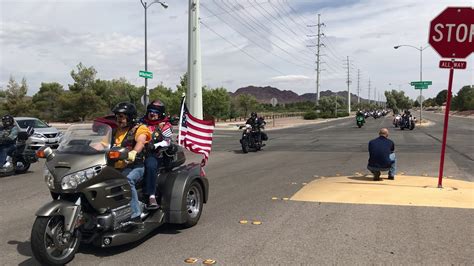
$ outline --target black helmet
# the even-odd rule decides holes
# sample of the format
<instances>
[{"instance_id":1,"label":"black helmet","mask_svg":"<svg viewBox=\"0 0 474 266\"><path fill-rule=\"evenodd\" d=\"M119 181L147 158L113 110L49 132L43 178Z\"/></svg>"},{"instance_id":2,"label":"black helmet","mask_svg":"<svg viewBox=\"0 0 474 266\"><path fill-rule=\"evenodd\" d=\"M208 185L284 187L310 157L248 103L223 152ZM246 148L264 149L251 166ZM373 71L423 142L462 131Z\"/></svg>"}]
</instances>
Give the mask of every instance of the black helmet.
<instances>
[{"instance_id":1,"label":"black helmet","mask_svg":"<svg viewBox=\"0 0 474 266\"><path fill-rule=\"evenodd\" d=\"M165 118L166 114L165 110L166 111L164 103L160 100L156 99L148 104L147 107L147 114L150 112L157 113L159 116L160 121L161 119Z\"/></svg>"},{"instance_id":2,"label":"black helmet","mask_svg":"<svg viewBox=\"0 0 474 266\"><path fill-rule=\"evenodd\" d=\"M126 115L128 119L127 118L127 123L130 125L134 123L137 116L137 110L134 104L126 102L120 102L122 103L118 103L112 110L112 112L116 115L120 113L122 113Z\"/></svg>"},{"instance_id":3,"label":"black helmet","mask_svg":"<svg viewBox=\"0 0 474 266\"><path fill-rule=\"evenodd\" d=\"M12 127L14 122L14 118L11 115L7 114L2 117L2 121L3 127L7 128Z\"/></svg>"},{"instance_id":4,"label":"black helmet","mask_svg":"<svg viewBox=\"0 0 474 266\"><path fill-rule=\"evenodd\" d=\"M251 117L253 118L257 118L257 113L255 112L251 112Z\"/></svg>"}]
</instances>

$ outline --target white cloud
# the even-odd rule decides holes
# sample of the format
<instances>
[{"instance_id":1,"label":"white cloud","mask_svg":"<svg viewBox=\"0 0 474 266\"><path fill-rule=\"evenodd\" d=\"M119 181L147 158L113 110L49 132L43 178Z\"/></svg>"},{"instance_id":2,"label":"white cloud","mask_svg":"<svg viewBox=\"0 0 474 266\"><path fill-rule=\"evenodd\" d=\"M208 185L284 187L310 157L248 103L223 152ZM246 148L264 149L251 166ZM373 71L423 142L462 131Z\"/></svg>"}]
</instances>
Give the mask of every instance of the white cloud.
<instances>
[{"instance_id":1,"label":"white cloud","mask_svg":"<svg viewBox=\"0 0 474 266\"><path fill-rule=\"evenodd\" d=\"M399 44L408 44L418 46L427 44L429 21L447 6L472 6L472 0L452 0L426 1L406 0L392 1L388 0L298 1L247 1L230 0L226 1L201 1L201 20L226 40L201 26L201 38L203 83L215 87L223 86L232 91L250 84L260 86L272 85L281 89L292 90L299 94L315 91L315 49L305 46L315 42L314 37L305 36L315 32L316 28L309 28L305 25L317 23L317 13L325 24L321 62L321 90L346 90L346 55L350 58L351 91L357 91L357 68L361 73L360 87L362 96L367 97L368 79L378 91L402 88L414 99L419 93L407 85L410 81L419 79L419 51L405 47L394 51L393 46ZM11 73L18 80L25 76L30 86L29 94L34 94L42 82L56 81L66 85L73 82L68 74L79 62L97 69L99 78L106 79L124 77L136 85L142 85L144 80L138 77L138 71L144 69L144 55L143 8L138 1L8 1L2 1L2 14L0 22L0 85L6 84ZM149 87L162 83L173 89L187 68L187 15L188 1L170 1L170 7L166 10L155 4L148 11L148 69L154 73L154 79L149 81ZM439 55L429 47L423 53L423 79L432 80L433 84L424 94L431 98L447 86L448 72L438 68ZM455 93L462 85L474 83L474 60L472 54L468 61L469 70L455 72L453 89Z\"/></svg>"},{"instance_id":2,"label":"white cloud","mask_svg":"<svg viewBox=\"0 0 474 266\"><path fill-rule=\"evenodd\" d=\"M272 81L281 82L297 82L310 80L311 78L307 76L303 75L286 75L284 76L280 76L272 77L271 79Z\"/></svg>"}]
</instances>

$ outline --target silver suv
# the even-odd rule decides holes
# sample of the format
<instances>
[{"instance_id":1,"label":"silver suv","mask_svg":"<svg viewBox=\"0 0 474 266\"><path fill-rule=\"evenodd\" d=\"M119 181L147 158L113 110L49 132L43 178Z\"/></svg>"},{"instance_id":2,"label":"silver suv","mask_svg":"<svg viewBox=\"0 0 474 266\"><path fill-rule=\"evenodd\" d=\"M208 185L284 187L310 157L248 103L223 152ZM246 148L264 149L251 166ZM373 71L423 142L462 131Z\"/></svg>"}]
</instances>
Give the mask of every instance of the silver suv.
<instances>
[{"instance_id":1,"label":"silver suv","mask_svg":"<svg viewBox=\"0 0 474 266\"><path fill-rule=\"evenodd\" d=\"M29 117L15 117L14 119L16 125L20 131L26 130L28 126L34 127L34 134L28 139L27 144L30 148L35 150L45 145L49 146L52 148L57 148L59 144L62 134L54 127L49 126L47 123L37 118Z\"/></svg>"}]
</instances>

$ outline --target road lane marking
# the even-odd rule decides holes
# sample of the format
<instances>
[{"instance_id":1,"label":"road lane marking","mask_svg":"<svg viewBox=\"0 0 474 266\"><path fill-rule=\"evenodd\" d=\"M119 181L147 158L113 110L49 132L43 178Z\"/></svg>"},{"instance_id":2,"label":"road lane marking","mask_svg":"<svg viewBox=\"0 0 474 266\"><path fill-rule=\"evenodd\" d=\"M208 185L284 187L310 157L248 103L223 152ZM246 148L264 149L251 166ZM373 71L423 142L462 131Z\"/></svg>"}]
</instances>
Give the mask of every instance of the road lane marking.
<instances>
[{"instance_id":1,"label":"road lane marking","mask_svg":"<svg viewBox=\"0 0 474 266\"><path fill-rule=\"evenodd\" d=\"M198 258L188 258L184 260L185 263L192 264L196 263L198 260Z\"/></svg>"},{"instance_id":2,"label":"road lane marking","mask_svg":"<svg viewBox=\"0 0 474 266\"><path fill-rule=\"evenodd\" d=\"M374 182L372 176L347 176L333 177L325 179L316 179L301 189L289 199L293 201L325 202L338 203L367 204L393 205L402 206L419 206L474 209L474 183L470 182L453 179L446 179L443 184L445 188L441 189L437 188L437 178L433 177L413 176L396 176L395 180L387 180L385 175L382 181Z\"/></svg>"},{"instance_id":3,"label":"road lane marking","mask_svg":"<svg viewBox=\"0 0 474 266\"><path fill-rule=\"evenodd\" d=\"M203 264L207 265L211 265L216 263L216 260L211 259L207 259L203 261Z\"/></svg>"}]
</instances>

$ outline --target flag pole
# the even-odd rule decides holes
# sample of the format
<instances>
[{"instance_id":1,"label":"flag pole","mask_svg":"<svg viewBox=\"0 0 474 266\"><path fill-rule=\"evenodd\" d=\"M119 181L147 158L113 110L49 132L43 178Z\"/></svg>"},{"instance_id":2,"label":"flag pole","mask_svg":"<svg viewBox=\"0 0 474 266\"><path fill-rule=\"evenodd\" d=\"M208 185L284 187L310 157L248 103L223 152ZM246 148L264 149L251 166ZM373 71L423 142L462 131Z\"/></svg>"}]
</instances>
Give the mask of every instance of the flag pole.
<instances>
[{"instance_id":1,"label":"flag pole","mask_svg":"<svg viewBox=\"0 0 474 266\"><path fill-rule=\"evenodd\" d=\"M179 124L178 131L179 129L178 138L178 145L182 146L181 143L181 133L183 117L184 110L185 98L185 93L183 93L182 96L180 115Z\"/></svg>"}]
</instances>

